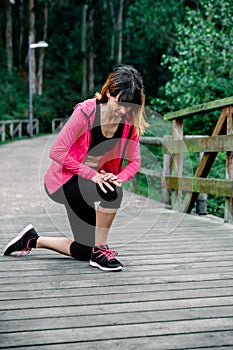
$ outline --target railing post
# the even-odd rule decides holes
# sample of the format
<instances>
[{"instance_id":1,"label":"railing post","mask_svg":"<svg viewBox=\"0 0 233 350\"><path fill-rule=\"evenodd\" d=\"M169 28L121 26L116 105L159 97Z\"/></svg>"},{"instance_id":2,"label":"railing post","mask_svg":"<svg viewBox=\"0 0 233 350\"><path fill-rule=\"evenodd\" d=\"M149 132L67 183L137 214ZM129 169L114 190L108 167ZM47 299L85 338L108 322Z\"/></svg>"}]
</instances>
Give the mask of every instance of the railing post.
<instances>
[{"instance_id":1,"label":"railing post","mask_svg":"<svg viewBox=\"0 0 233 350\"><path fill-rule=\"evenodd\" d=\"M169 154L163 154L163 179L166 175L170 175L171 169L171 155ZM162 188L162 202L167 205L170 205L171 203L170 192L169 188L163 187Z\"/></svg>"},{"instance_id":2,"label":"railing post","mask_svg":"<svg viewBox=\"0 0 233 350\"><path fill-rule=\"evenodd\" d=\"M53 119L51 125L52 123L52 133L54 133L55 129L55 119Z\"/></svg>"},{"instance_id":3,"label":"railing post","mask_svg":"<svg viewBox=\"0 0 233 350\"><path fill-rule=\"evenodd\" d=\"M182 176L183 170L183 158L182 154L176 154L172 156L172 169L171 167L172 176L178 176L178 177ZM179 118L177 119L173 119L172 122L172 136L173 140L182 140L183 138L183 118ZM178 190L177 192L173 190L171 194L171 202L172 208L178 211L182 210L182 191Z\"/></svg>"},{"instance_id":4,"label":"railing post","mask_svg":"<svg viewBox=\"0 0 233 350\"><path fill-rule=\"evenodd\" d=\"M11 138L15 137L14 136L14 122L10 122L9 129L9 133Z\"/></svg>"},{"instance_id":5,"label":"railing post","mask_svg":"<svg viewBox=\"0 0 233 350\"><path fill-rule=\"evenodd\" d=\"M39 123L38 119L34 119L33 128L33 133L35 129L35 135L39 134Z\"/></svg>"},{"instance_id":6,"label":"railing post","mask_svg":"<svg viewBox=\"0 0 233 350\"><path fill-rule=\"evenodd\" d=\"M205 193L199 193L198 198L197 196L196 209L196 213L199 215L206 215L207 213L207 194ZM199 163L200 163L202 158L204 154L204 152L200 152L199 157Z\"/></svg>"},{"instance_id":7,"label":"railing post","mask_svg":"<svg viewBox=\"0 0 233 350\"><path fill-rule=\"evenodd\" d=\"M225 198L225 202L224 221L233 224L233 198L231 197L227 197ZM228 151L230 152L226 152L226 179L229 180L233 180L233 151ZM233 134L233 108L232 106L226 108L227 112L227 134Z\"/></svg>"},{"instance_id":8,"label":"railing post","mask_svg":"<svg viewBox=\"0 0 233 350\"><path fill-rule=\"evenodd\" d=\"M4 142L5 142L6 136L6 126L4 122L2 122L1 129L1 141Z\"/></svg>"},{"instance_id":9,"label":"railing post","mask_svg":"<svg viewBox=\"0 0 233 350\"><path fill-rule=\"evenodd\" d=\"M21 138L22 136L22 122L20 122L18 128L18 137Z\"/></svg>"}]
</instances>

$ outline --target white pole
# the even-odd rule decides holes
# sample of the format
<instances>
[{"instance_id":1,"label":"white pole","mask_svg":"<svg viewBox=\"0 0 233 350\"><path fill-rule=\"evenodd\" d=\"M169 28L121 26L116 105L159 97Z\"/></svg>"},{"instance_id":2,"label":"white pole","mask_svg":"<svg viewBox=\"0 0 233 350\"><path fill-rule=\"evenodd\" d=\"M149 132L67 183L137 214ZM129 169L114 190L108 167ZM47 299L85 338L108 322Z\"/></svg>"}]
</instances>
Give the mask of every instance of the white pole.
<instances>
[{"instance_id":1,"label":"white pole","mask_svg":"<svg viewBox=\"0 0 233 350\"><path fill-rule=\"evenodd\" d=\"M32 81L32 59L31 50L34 49L39 48L43 48L48 47L48 43L47 43L44 41L40 41L37 43L32 43L32 40L30 35L29 34L28 41L28 70L29 68L28 75L29 95L29 137L32 138L33 136L33 100Z\"/></svg>"},{"instance_id":2,"label":"white pole","mask_svg":"<svg viewBox=\"0 0 233 350\"><path fill-rule=\"evenodd\" d=\"M29 64L28 62L29 72L29 78L28 76L29 82L29 137L32 138L33 136L33 95L31 83L32 83L32 70L31 53L31 36L29 36L28 43L28 56Z\"/></svg>"}]
</instances>

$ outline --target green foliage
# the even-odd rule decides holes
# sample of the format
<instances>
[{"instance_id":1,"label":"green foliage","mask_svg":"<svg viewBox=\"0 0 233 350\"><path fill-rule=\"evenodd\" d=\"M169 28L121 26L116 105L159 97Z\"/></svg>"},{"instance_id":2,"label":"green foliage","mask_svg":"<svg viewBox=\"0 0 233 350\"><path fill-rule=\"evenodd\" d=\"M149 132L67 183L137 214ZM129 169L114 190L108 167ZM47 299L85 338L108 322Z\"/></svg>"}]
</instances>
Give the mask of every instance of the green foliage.
<instances>
[{"instance_id":1,"label":"green foliage","mask_svg":"<svg viewBox=\"0 0 233 350\"><path fill-rule=\"evenodd\" d=\"M50 132L51 130L51 120L54 118L66 118L70 116L73 111L73 107L81 100L81 96L77 93L77 89L74 83L68 79L64 79L63 75L58 73L52 80L46 80L46 87L42 96L34 95L34 112L35 118L38 118L40 122L40 130Z\"/></svg>"},{"instance_id":2,"label":"green foliage","mask_svg":"<svg viewBox=\"0 0 233 350\"><path fill-rule=\"evenodd\" d=\"M1 82L0 89L0 120L17 119L22 119L27 118L28 114L28 94L27 85L17 72L8 73L6 69L0 69L0 78Z\"/></svg>"},{"instance_id":3,"label":"green foliage","mask_svg":"<svg viewBox=\"0 0 233 350\"><path fill-rule=\"evenodd\" d=\"M208 177L211 178L221 179L225 179L226 165L226 153L224 152L219 152L211 170ZM224 217L224 212L225 198L212 195L208 195L208 212L219 217Z\"/></svg>"},{"instance_id":4,"label":"green foliage","mask_svg":"<svg viewBox=\"0 0 233 350\"><path fill-rule=\"evenodd\" d=\"M196 10L187 8L184 22L176 25L177 38L176 47L177 55L164 55L162 64L168 67L172 74L172 79L166 83L165 88L159 89L163 98L152 101L158 104L160 110L176 110L201 103L226 97L232 95L233 73L233 63L232 46L233 28L232 23L233 11L232 0L223 1L219 0L200 0L200 7ZM199 129L203 133L209 133L212 120L205 118L198 122L193 117L194 123L192 126L192 121L188 123L187 129L195 129L195 134Z\"/></svg>"},{"instance_id":5,"label":"green foliage","mask_svg":"<svg viewBox=\"0 0 233 350\"><path fill-rule=\"evenodd\" d=\"M175 23L181 23L184 13L184 6L187 1L181 0L164 0L160 1L148 0L139 0L133 2L133 4L129 6L126 22L126 33L128 40L128 53L127 61L137 66L143 74L144 79L145 81L146 95L151 97L156 96L158 88L166 82L170 78L170 74L168 70L160 65L160 62L162 54L173 53L176 39L175 30Z\"/></svg>"},{"instance_id":6,"label":"green foliage","mask_svg":"<svg viewBox=\"0 0 233 350\"><path fill-rule=\"evenodd\" d=\"M163 112L172 110L176 110L208 101L223 98L232 95L233 71L232 39L233 35L233 28L232 24L233 12L232 1L208 0L200 0L199 7L194 10L187 7L184 22L176 24L177 41L176 44L176 55L164 55L162 65L168 67L172 75L172 79L168 81L165 86L160 88L161 97L152 99L152 104L156 105L158 110ZM219 111L203 116L195 116L184 121L184 134L197 134L208 135L212 133L215 124L219 116ZM208 195L208 212L223 217L224 207L224 198ZM219 178L225 178L225 154L220 153L217 158L208 177ZM187 160L184 161L184 172L195 171L198 164L198 158L192 155L190 157L192 167L187 166Z\"/></svg>"},{"instance_id":7,"label":"green foliage","mask_svg":"<svg viewBox=\"0 0 233 350\"><path fill-rule=\"evenodd\" d=\"M141 71L145 84L145 92L151 109L147 111L149 125L146 135L160 137L171 134L171 123L164 120L158 113L163 114L168 111L175 110L232 95L233 71L232 41L233 35L233 11L232 0L128 0L124 2L123 35L123 63L132 64ZM119 5L119 0L78 0L53 1L49 0L37 0L35 4L36 20L36 41L42 40L44 20L43 16L44 2L48 2L48 27L47 40L50 46L45 50L43 96L34 95L34 117L39 119L41 132L50 132L52 118L67 118L72 112L73 106L84 98L92 97L95 91L99 91L108 73L117 62L118 36L116 28ZM0 119L28 119L28 60L27 56L28 46L28 2L18 1L12 8L14 69L11 75L6 70L6 42L5 33L6 21L4 1L0 5ZM84 55L81 48L82 9L84 4L88 5L87 21L92 10L94 24L93 33L94 41L89 38L87 58L91 47L94 55L94 78L95 88L86 96L81 96L82 76L82 63ZM211 134L220 112L215 112L207 116L196 116L186 119L184 125L184 134ZM162 154L160 146L142 146L142 166L161 173L162 167ZM161 199L160 180L138 173L137 178L137 191L158 200ZM187 155L184 161L184 174L191 177L198 164L198 155ZM225 176L224 158L220 153L211 172L211 177ZM210 197L208 211L222 216L223 200ZM87 24L87 39L91 30ZM114 13L113 21L110 4ZM36 50L37 59L40 50ZM111 46L114 38L115 46Z\"/></svg>"},{"instance_id":8,"label":"green foliage","mask_svg":"<svg viewBox=\"0 0 233 350\"><path fill-rule=\"evenodd\" d=\"M163 165L163 158L162 149L161 145L141 145L141 153L142 167L140 172L136 174L134 185L135 186L131 186L133 190L145 196L153 199L158 201L162 201L161 192L161 180ZM151 109L146 108L146 110L149 127L146 132L146 136L150 136L155 137L162 138L166 135L171 135L171 124L163 119L159 114ZM149 169L154 171L157 175L157 177L147 175L143 173L143 169ZM127 187L129 190L129 185Z\"/></svg>"},{"instance_id":9,"label":"green foliage","mask_svg":"<svg viewBox=\"0 0 233 350\"><path fill-rule=\"evenodd\" d=\"M161 115L152 109L153 108L146 107L146 119L149 125L150 126L146 129L146 133L145 136L150 136L161 137L161 138L165 136L166 135L171 135L171 123L167 121L164 120L162 115Z\"/></svg>"}]
</instances>

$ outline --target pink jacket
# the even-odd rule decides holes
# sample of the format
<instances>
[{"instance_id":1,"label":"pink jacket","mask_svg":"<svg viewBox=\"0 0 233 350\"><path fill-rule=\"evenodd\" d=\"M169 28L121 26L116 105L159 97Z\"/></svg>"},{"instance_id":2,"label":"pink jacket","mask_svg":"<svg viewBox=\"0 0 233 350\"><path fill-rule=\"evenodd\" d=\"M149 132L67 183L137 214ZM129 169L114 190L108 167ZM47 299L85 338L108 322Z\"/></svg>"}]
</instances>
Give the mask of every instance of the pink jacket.
<instances>
[{"instance_id":1,"label":"pink jacket","mask_svg":"<svg viewBox=\"0 0 233 350\"><path fill-rule=\"evenodd\" d=\"M94 120L96 108L96 97L80 103L74 107L74 111L69 119L58 135L51 149L50 154L52 162L45 176L44 180L49 193L53 193L66 182L75 174L87 179L91 179L98 171L84 164L87 155L91 140L91 127ZM136 133L135 127L129 141L126 140L130 129L130 125L126 119L123 130L122 137L111 151L104 154L101 160L101 164L100 169L104 169L106 172L110 172L116 175L124 183L134 176L141 166L139 143L139 137ZM127 165L124 168L124 161L119 172L118 170L126 141L128 141L126 152Z\"/></svg>"}]
</instances>

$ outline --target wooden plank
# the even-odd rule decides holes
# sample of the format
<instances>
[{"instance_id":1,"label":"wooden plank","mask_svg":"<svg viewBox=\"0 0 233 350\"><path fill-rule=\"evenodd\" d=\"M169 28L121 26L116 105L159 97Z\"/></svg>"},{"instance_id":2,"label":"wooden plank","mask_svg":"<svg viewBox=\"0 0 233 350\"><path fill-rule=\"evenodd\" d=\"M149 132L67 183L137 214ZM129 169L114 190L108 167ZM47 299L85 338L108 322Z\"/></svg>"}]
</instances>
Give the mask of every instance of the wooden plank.
<instances>
[{"instance_id":1,"label":"wooden plank","mask_svg":"<svg viewBox=\"0 0 233 350\"><path fill-rule=\"evenodd\" d=\"M4 120L0 121L0 127L1 141L4 143L8 135L12 140L15 136L17 132L18 133L18 137L22 137L22 129L23 131L22 125L25 124L28 130L28 123L29 123L28 119L17 120L13 119L11 120ZM34 134L37 135L39 134L39 121L38 119L34 119L33 126Z\"/></svg>"},{"instance_id":2,"label":"wooden plank","mask_svg":"<svg viewBox=\"0 0 233 350\"><path fill-rule=\"evenodd\" d=\"M233 343L232 340L232 334L228 331L218 331L214 332L210 332L183 334L176 334L161 336L155 336L139 337L117 340L100 340L97 342L83 342L76 345L82 350L93 350L93 348L107 350L111 349L126 350L133 350L137 349L150 350L188 350L205 350L211 348L211 350L229 350ZM65 343L58 342L55 344L44 345L39 349L48 350L63 350L68 347L73 347L77 344L67 342ZM28 346L26 350L35 350L35 346ZM22 350L20 346L13 349Z\"/></svg>"},{"instance_id":3,"label":"wooden plank","mask_svg":"<svg viewBox=\"0 0 233 350\"><path fill-rule=\"evenodd\" d=\"M6 129L5 124L1 124L0 122L0 126L1 140L3 142L5 142L6 136Z\"/></svg>"},{"instance_id":4,"label":"wooden plank","mask_svg":"<svg viewBox=\"0 0 233 350\"><path fill-rule=\"evenodd\" d=\"M161 172L151 169L145 168L146 167L141 167L139 171L141 173L147 176L149 176L160 179L161 177Z\"/></svg>"},{"instance_id":5,"label":"wooden plank","mask_svg":"<svg viewBox=\"0 0 233 350\"><path fill-rule=\"evenodd\" d=\"M233 146L231 149L227 149L226 162L226 179L229 180L233 180ZM225 203L224 214L224 218L225 222L233 223L233 198L227 197L226 196ZM228 107L227 110L227 134L231 136L233 136L233 107Z\"/></svg>"},{"instance_id":6,"label":"wooden plank","mask_svg":"<svg viewBox=\"0 0 233 350\"><path fill-rule=\"evenodd\" d=\"M176 297L180 297L179 291L183 292L187 298L186 291L194 291L194 295L197 297L206 293L211 290L211 294L215 293L215 297L219 290L225 290L227 291L233 288L233 280L224 280L224 287L221 280L208 280L203 283L203 281L199 281L193 282L189 281L175 282L169 286L165 285L159 281L158 283L153 282L149 283L146 283L142 286L138 280L132 281L127 286L127 290L124 285L118 285L96 286L94 284L88 294L90 296L101 294L110 294L112 295L117 294L134 293L135 290L142 293L149 292L153 292L157 293L156 299L159 293L168 292L171 294L175 291ZM22 284L19 284L19 290L17 291L8 288L1 291L0 299L2 302L10 299L14 300L29 299L34 300L39 297L40 299L47 298L57 298L61 297L64 298L68 296L83 296L87 294L86 288L81 282L81 286L79 286L74 283L65 287L63 286L59 288L50 288L42 283L28 290L22 290ZM206 263L215 265L217 263L213 260ZM192 261L188 261L185 263L191 265ZM145 265L149 262L143 261L144 265ZM36 294L40 291L39 296Z\"/></svg>"},{"instance_id":7,"label":"wooden plank","mask_svg":"<svg viewBox=\"0 0 233 350\"><path fill-rule=\"evenodd\" d=\"M162 138L154 137L145 136L141 136L140 139L140 143L143 144L148 145L152 145L161 146L161 145L163 141L163 139Z\"/></svg>"},{"instance_id":8,"label":"wooden plank","mask_svg":"<svg viewBox=\"0 0 233 350\"><path fill-rule=\"evenodd\" d=\"M216 158L218 152L205 152L200 162L195 174L195 177L201 177L205 178L207 177L212 166ZM221 113L221 114L212 134L212 136L224 134L226 133L226 124L227 110L228 109L224 108ZM194 193L187 194L184 199L183 206L183 211L187 213L190 213L198 196L198 192L192 192Z\"/></svg>"},{"instance_id":9,"label":"wooden plank","mask_svg":"<svg viewBox=\"0 0 233 350\"><path fill-rule=\"evenodd\" d=\"M164 186L162 186L163 178L168 175L170 174L171 170L171 158L170 154L163 154L163 167L161 183L162 193L162 202L166 204L166 205L170 205L171 203L170 190L168 189Z\"/></svg>"},{"instance_id":10,"label":"wooden plank","mask_svg":"<svg viewBox=\"0 0 233 350\"><path fill-rule=\"evenodd\" d=\"M148 322L129 325L120 325L116 324L112 325L97 327L92 327L91 332L87 332L86 328L82 327L76 328L64 329L60 330L56 329L50 330L46 330L42 332L38 331L25 332L15 333L13 340L11 334L2 334L0 348L4 348L13 346L16 344L19 346L27 346L29 345L40 346L44 344L59 343L81 343L85 341L112 340L131 339L136 337L167 336L179 333L185 334L207 332L232 331L232 320L227 318L216 318L211 321L201 320L192 320L164 322L157 324L155 322L149 323ZM191 328L193 332L189 332Z\"/></svg>"},{"instance_id":11,"label":"wooden plank","mask_svg":"<svg viewBox=\"0 0 233 350\"><path fill-rule=\"evenodd\" d=\"M173 302L178 299L183 302L187 303L186 299L197 299L206 298L206 306L208 306L209 298L225 298L228 300L232 295L232 287L204 289L198 290L190 290L186 289L185 291L180 290L166 291L156 291L156 286L153 291L129 292L128 290L123 293L110 293L108 294L100 293L96 295L89 295L86 290L82 295L76 295L74 290L70 295L68 288L62 297L40 297L40 295L33 295L29 298L22 298L19 305L19 299L5 299L1 309L7 315L8 311L13 310L15 311L15 319L17 314L22 308L26 310L35 308L35 303L38 299L39 304L36 308L68 307L87 305L92 305L115 304L124 303L126 304L134 302L140 302L142 292L144 292L146 297L146 301L158 302L169 300ZM231 270L225 267L222 269L226 272Z\"/></svg>"},{"instance_id":12,"label":"wooden plank","mask_svg":"<svg viewBox=\"0 0 233 350\"><path fill-rule=\"evenodd\" d=\"M183 168L183 155L181 154L176 154L172 157L171 162L171 172L172 176L182 176ZM176 119L172 120L172 136L173 140L182 140L183 138L183 120L181 119ZM182 191L179 189L174 190L176 191L172 191L171 196L171 205L174 210L176 210L180 211L182 208Z\"/></svg>"},{"instance_id":13,"label":"wooden plank","mask_svg":"<svg viewBox=\"0 0 233 350\"><path fill-rule=\"evenodd\" d=\"M102 314L100 315L112 314L112 319L114 320L120 312L126 313L148 311L155 311L159 312L166 311L194 309L198 310L204 308L212 308L214 313L215 306L219 310L226 307L232 306L232 296L211 297L200 297L188 299L181 298L160 300L147 300L145 295L142 292L141 297L141 301L123 302L114 303L114 296L112 296L112 302L104 303L104 296L102 296L103 302L99 305L97 302L92 304L82 303L83 304L65 305L63 307L61 302L51 307L46 306L44 307L40 307L40 300L34 300L34 306L31 305L25 309L20 308L20 301L19 306L16 310L6 310L2 311L1 322L2 323L8 322L10 320L22 320L30 318L32 321L49 317L68 317L74 315L80 316ZM69 292L67 292L67 299L69 299ZM163 285L166 287L168 282ZM224 283L223 279L222 283Z\"/></svg>"},{"instance_id":14,"label":"wooden plank","mask_svg":"<svg viewBox=\"0 0 233 350\"><path fill-rule=\"evenodd\" d=\"M73 314L72 316L54 317L51 325L51 318L47 317L40 319L31 320L32 319L25 319L22 323L20 319L16 319L10 320L1 327L1 332L7 333L27 331L32 331L36 329L40 331L53 328L60 329L97 326L110 325L115 324L111 312L104 314L100 314L97 319L96 315L85 315ZM177 309L172 312L168 310L160 310L158 313L157 310L150 310L138 312L136 311L127 314L127 321L126 318L126 314L123 312L117 314L117 319L118 325L129 324L141 323L141 321L145 319L152 322L162 322L186 320L205 319L212 319L218 317L231 317L233 313L233 306L218 306L215 308L209 307L205 307L197 309L187 308L189 309Z\"/></svg>"},{"instance_id":15,"label":"wooden plank","mask_svg":"<svg viewBox=\"0 0 233 350\"><path fill-rule=\"evenodd\" d=\"M208 179L204 178L194 177L180 177L166 176L163 182L163 186L173 189L178 190L178 189L189 192L204 193L216 195L221 196L233 197L233 180L212 179L208 178Z\"/></svg>"},{"instance_id":16,"label":"wooden plank","mask_svg":"<svg viewBox=\"0 0 233 350\"><path fill-rule=\"evenodd\" d=\"M231 151L233 148L233 135L218 135L220 136L202 137L198 137L187 139L180 140L176 141L169 141L165 140L162 145L162 150L164 154L190 153L197 152L210 152L227 151Z\"/></svg>"},{"instance_id":17,"label":"wooden plank","mask_svg":"<svg viewBox=\"0 0 233 350\"><path fill-rule=\"evenodd\" d=\"M125 265L121 273L105 273L90 267L88 262L79 262L72 259L44 249L33 249L30 255L24 255L18 260L13 255L8 257L0 255L0 306L1 310L0 335L2 348L62 350L67 348L82 349L115 349L186 350L210 348L214 350L231 349L233 342L232 330L233 308L232 292L233 288L232 266L233 260L233 242L232 227L214 219L206 219L169 210L144 198L130 194L117 215L109 236L109 246L119 251L119 259ZM34 208L30 211L21 204L20 211L1 216L0 232L1 252L6 243L11 239L29 222L33 223L39 234L46 236L63 236L72 237L66 217L60 206L54 207L46 213L39 210L38 197L31 198ZM40 160L45 142L41 138L41 152L37 152L33 145L40 143L38 138L30 141L30 147L25 147L25 141L16 144L17 151L13 157L14 144L12 145L11 160L14 165L22 155L30 163L24 150L29 149L34 161L37 153ZM15 188L10 187L12 183L6 175L4 184L12 194L14 199ZM17 186L17 194L25 197L25 189ZM18 175L20 167L13 167L13 178ZM3 151L8 154L9 145L3 145ZM25 168L21 177L25 178ZM38 181L36 170L35 182Z\"/></svg>"},{"instance_id":18,"label":"wooden plank","mask_svg":"<svg viewBox=\"0 0 233 350\"><path fill-rule=\"evenodd\" d=\"M198 105L180 110L173 112L168 113L164 115L164 119L167 120L172 120L177 118L181 118L190 117L196 115L204 114L204 113L213 111L215 110L224 108L228 106L232 106L233 104L233 96L226 98L209 102Z\"/></svg>"},{"instance_id":19,"label":"wooden plank","mask_svg":"<svg viewBox=\"0 0 233 350\"><path fill-rule=\"evenodd\" d=\"M125 349L141 345L143 349L168 349L170 344L174 344L179 350L191 344L197 348L206 345L214 347L225 345L229 348L231 344L230 329L230 322L233 315L232 292L232 237L230 228L226 229L219 224L210 223L185 214L175 213L172 219L181 219L173 235L165 235L163 229L170 217L170 212L157 213L152 210L143 210L143 214L131 227L131 233L122 229L134 216L130 210L119 217L114 235L117 240L124 236L124 241L140 232L148 221L154 222L156 214L159 218L149 231L138 240L120 248L125 261L124 271L118 275L105 273L89 268L87 263L79 263L51 252L35 250L32 255L16 259L12 257L0 257L0 264L2 273L0 299L4 294L0 331L2 349L7 346L17 348L46 348L50 350L57 347L63 349L70 346L79 348L110 346ZM42 226L46 223L49 236L52 228L42 214L38 219ZM3 220L5 229L1 233L5 241L11 230L11 225L7 230L7 221Z\"/></svg>"}]
</instances>

